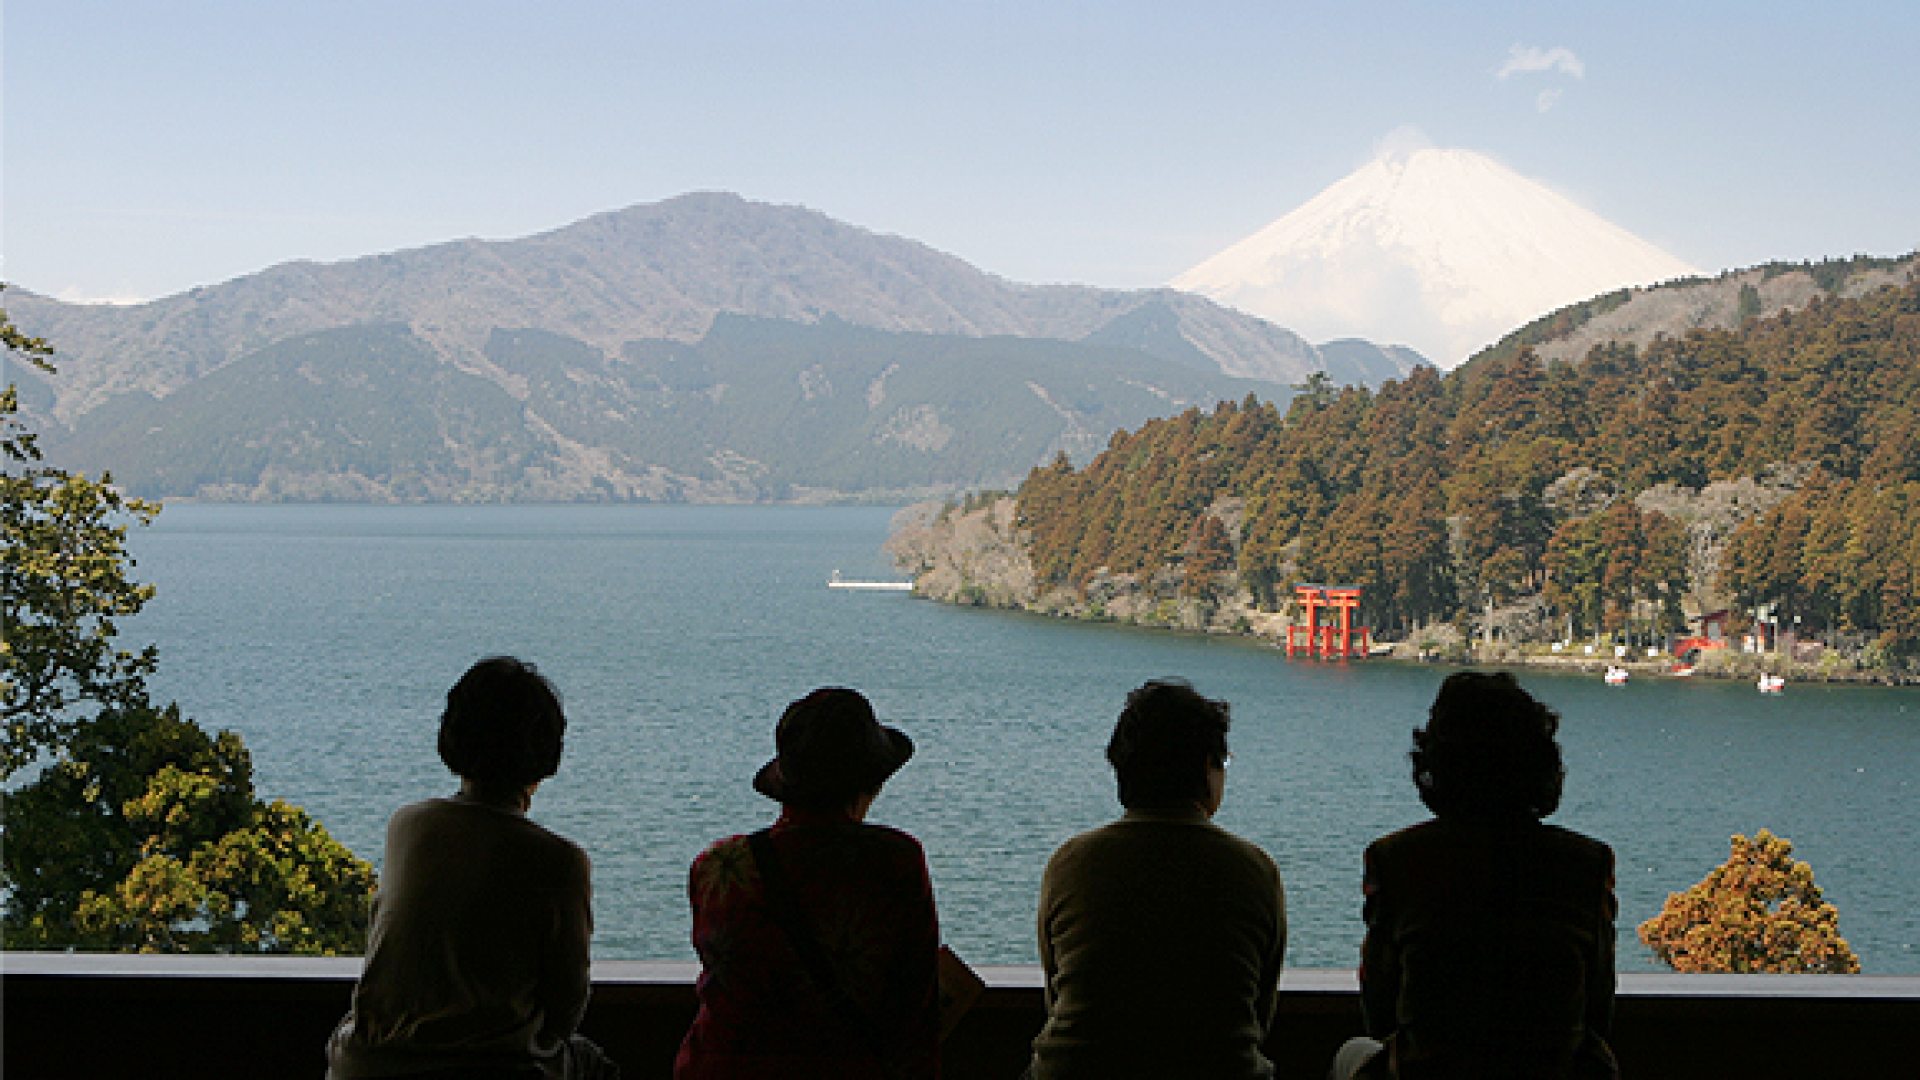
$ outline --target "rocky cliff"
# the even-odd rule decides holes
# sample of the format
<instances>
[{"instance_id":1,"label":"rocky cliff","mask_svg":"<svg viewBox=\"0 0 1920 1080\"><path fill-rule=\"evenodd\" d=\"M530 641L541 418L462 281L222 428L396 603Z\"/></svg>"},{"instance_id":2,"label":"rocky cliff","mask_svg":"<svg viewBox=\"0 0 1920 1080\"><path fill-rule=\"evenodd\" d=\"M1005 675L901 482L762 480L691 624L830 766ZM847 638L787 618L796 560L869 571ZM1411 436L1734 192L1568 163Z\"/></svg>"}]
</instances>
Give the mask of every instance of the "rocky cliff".
<instances>
[{"instance_id":1,"label":"rocky cliff","mask_svg":"<svg viewBox=\"0 0 1920 1080\"><path fill-rule=\"evenodd\" d=\"M1012 609L1053 616L1128 623L1141 626L1215 633L1242 633L1284 639L1288 616L1259 610L1251 592L1240 585L1237 573L1222 574L1199 588L1181 572L1176 558L1149 577L1098 569L1080 591L1058 586L1041 590L1018 519L1016 498L1004 493L988 493L956 503L929 501L906 509L897 518L885 548L900 569L914 578L916 595L941 602ZM1241 500L1226 498L1207 510L1238 538Z\"/></svg>"}]
</instances>

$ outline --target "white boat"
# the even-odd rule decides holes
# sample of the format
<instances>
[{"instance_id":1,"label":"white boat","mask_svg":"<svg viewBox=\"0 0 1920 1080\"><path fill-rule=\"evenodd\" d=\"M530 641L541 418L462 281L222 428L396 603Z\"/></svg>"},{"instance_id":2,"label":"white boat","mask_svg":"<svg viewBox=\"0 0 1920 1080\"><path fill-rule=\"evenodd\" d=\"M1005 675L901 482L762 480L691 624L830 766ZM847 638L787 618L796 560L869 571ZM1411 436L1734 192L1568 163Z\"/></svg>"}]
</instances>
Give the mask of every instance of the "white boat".
<instances>
[{"instance_id":1,"label":"white boat","mask_svg":"<svg viewBox=\"0 0 1920 1080\"><path fill-rule=\"evenodd\" d=\"M1609 665L1604 676L1604 681L1610 685L1624 685L1629 681L1630 673L1626 668L1613 665Z\"/></svg>"},{"instance_id":2,"label":"white boat","mask_svg":"<svg viewBox=\"0 0 1920 1080\"><path fill-rule=\"evenodd\" d=\"M1757 684L1758 690L1763 693L1782 693L1786 684L1786 680L1784 676L1763 673L1759 678Z\"/></svg>"}]
</instances>

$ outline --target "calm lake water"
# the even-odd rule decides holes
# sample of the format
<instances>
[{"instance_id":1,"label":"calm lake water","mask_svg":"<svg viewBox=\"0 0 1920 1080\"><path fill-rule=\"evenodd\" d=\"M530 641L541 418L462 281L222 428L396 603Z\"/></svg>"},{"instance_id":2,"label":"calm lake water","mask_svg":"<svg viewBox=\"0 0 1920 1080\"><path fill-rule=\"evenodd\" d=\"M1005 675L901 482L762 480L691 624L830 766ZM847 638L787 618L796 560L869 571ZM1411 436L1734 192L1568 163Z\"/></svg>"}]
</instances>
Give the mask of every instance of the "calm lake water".
<instances>
[{"instance_id":1,"label":"calm lake water","mask_svg":"<svg viewBox=\"0 0 1920 1080\"><path fill-rule=\"evenodd\" d=\"M873 819L911 831L927 846L946 939L974 963L1032 963L1034 896L1043 862L1059 840L1110 819L1118 810L1101 750L1125 692L1148 677L1179 676L1234 704L1234 763L1220 823L1266 847L1280 863L1290 899L1290 966L1352 967L1360 940L1358 858L1368 839L1425 816L1406 776L1407 738L1448 669L1408 665L1295 663L1258 644L935 605L900 594L828 591L829 576L894 577L880 549L892 511L872 508L720 507L276 507L174 505L132 539L139 577L160 587L148 611L125 626L128 639L161 645L157 691L206 725L238 729L252 750L260 792L305 806L357 852L378 862L383 821L396 805L454 789L432 746L445 690L479 655L507 652L537 662L562 688L571 722L566 761L535 801L534 817L585 845L595 861L600 958L688 959L685 866L710 839L763 826L775 808L749 788L783 704L816 685L853 685L918 742L918 755L883 793ZM1913 822L1920 782L1920 692L1796 685L1777 698L1738 684L1671 680L1608 688L1597 678L1522 673L1523 681L1561 712L1570 779L1559 823L1609 840L1619 856L1621 970L1657 970L1632 928L1726 857L1728 836L1768 828L1791 839L1841 913L1841 927L1871 974L1920 974L1920 855Z\"/></svg>"}]
</instances>

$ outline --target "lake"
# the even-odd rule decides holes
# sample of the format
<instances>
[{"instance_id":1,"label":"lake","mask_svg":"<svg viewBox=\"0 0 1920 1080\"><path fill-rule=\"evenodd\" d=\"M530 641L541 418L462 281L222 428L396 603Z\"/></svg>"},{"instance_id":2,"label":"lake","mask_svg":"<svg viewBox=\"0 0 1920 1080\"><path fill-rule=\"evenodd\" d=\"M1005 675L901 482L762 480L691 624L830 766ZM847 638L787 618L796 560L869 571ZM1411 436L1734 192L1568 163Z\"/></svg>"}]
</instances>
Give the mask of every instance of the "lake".
<instances>
[{"instance_id":1,"label":"lake","mask_svg":"<svg viewBox=\"0 0 1920 1080\"><path fill-rule=\"evenodd\" d=\"M1273 853L1289 890L1290 966L1353 967L1359 946L1359 856L1368 839L1425 817L1407 776L1407 743L1447 668L1377 662L1340 665L1297 661L1253 642L936 605L901 594L829 591L828 578L896 577L880 549L893 511L882 508L629 506L248 506L176 504L130 538L139 577L160 587L147 611L123 625L126 641L160 644L156 693L208 726L239 730L252 752L260 794L303 805L355 851L378 862L384 820L396 805L455 789L432 747L446 688L479 656L506 652L533 661L561 687L571 724L563 769L537 795L532 816L583 844L596 860L597 957L688 960L685 867L710 839L763 826L776 808L749 788L784 703L819 685L852 685L916 740L918 755L885 789L872 819L911 831L926 845L946 939L974 963L1036 963L1032 911L1041 867L1059 841L1119 812L1102 749L1125 692L1150 677L1179 676L1234 705L1233 764L1220 823ZM1728 836L1768 828L1791 839L1841 913L1841 928L1870 974L1920 974L1920 852L1912 823L1920 777L1920 694L1905 689L1795 685L1772 697L1744 683L1651 679L1609 688L1597 677L1521 673L1522 681L1559 711L1570 779L1558 823L1608 840L1619 855L1620 969L1659 970L1632 930L1726 857Z\"/></svg>"}]
</instances>

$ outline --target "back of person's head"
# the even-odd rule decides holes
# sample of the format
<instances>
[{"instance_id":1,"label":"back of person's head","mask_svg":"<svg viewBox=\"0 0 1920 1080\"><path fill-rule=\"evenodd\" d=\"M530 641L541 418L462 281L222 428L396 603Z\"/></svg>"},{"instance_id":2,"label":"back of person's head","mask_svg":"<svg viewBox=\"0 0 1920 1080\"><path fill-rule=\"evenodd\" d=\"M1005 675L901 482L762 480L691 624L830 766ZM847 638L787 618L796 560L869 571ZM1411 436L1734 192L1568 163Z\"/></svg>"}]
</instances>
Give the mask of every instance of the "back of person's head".
<instances>
[{"instance_id":1,"label":"back of person's head","mask_svg":"<svg viewBox=\"0 0 1920 1080\"><path fill-rule=\"evenodd\" d=\"M561 757L566 723L557 690L534 666L511 657L499 656L480 660L449 690L438 736L438 752L449 769L465 779L492 785L526 786L555 774Z\"/></svg>"},{"instance_id":2,"label":"back of person's head","mask_svg":"<svg viewBox=\"0 0 1920 1080\"><path fill-rule=\"evenodd\" d=\"M1413 730L1412 777L1423 802L1438 816L1516 817L1544 818L1558 809L1564 780L1564 766L1557 741L1558 714L1523 690L1510 673L1461 672L1447 677L1433 703L1426 728Z\"/></svg>"},{"instance_id":3,"label":"back of person's head","mask_svg":"<svg viewBox=\"0 0 1920 1080\"><path fill-rule=\"evenodd\" d=\"M1129 693L1107 748L1107 758L1115 770L1121 803L1129 809L1181 809L1203 801L1209 796L1209 771L1226 763L1230 710L1227 702L1205 698L1182 680L1155 680Z\"/></svg>"}]
</instances>

